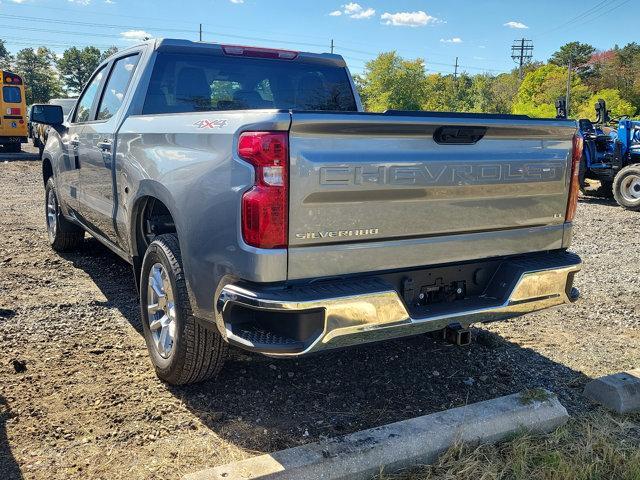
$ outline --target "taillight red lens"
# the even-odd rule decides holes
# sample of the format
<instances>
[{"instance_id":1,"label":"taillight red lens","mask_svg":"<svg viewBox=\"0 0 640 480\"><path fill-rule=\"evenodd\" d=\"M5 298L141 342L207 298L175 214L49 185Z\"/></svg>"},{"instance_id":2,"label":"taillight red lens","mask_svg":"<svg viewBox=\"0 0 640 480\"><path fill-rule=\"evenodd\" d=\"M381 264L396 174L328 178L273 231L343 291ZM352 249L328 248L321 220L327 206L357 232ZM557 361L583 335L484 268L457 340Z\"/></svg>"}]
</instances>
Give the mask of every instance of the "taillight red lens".
<instances>
[{"instance_id":1,"label":"taillight red lens","mask_svg":"<svg viewBox=\"0 0 640 480\"><path fill-rule=\"evenodd\" d=\"M578 194L580 186L579 183L579 172L583 149L583 138L577 134L573 136L572 154L571 175L569 189L569 193L565 221L570 223L574 219L578 203Z\"/></svg>"},{"instance_id":2,"label":"taillight red lens","mask_svg":"<svg viewBox=\"0 0 640 480\"><path fill-rule=\"evenodd\" d=\"M11 108L10 111L10 115L20 115L20 108Z\"/></svg>"},{"instance_id":3,"label":"taillight red lens","mask_svg":"<svg viewBox=\"0 0 640 480\"><path fill-rule=\"evenodd\" d=\"M261 248L283 248L287 247L288 224L288 132L245 132L240 135L238 145L238 153L240 157L253 165L255 169L255 182L253 187L242 196L242 233L244 241L249 245Z\"/></svg>"}]
</instances>

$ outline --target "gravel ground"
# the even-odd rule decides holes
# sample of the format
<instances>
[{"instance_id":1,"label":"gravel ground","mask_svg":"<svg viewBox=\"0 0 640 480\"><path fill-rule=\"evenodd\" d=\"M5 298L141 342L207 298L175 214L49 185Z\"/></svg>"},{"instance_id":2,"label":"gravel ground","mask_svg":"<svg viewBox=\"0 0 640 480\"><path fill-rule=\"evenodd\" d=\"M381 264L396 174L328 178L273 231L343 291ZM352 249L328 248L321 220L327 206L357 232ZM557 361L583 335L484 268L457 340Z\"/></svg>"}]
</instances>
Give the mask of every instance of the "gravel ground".
<instances>
[{"instance_id":1,"label":"gravel ground","mask_svg":"<svg viewBox=\"0 0 640 480\"><path fill-rule=\"evenodd\" d=\"M474 330L475 342L469 347L455 347L425 336L365 346L299 360L275 360L235 351L218 380L182 388L169 387L156 379L147 357L130 266L88 237L81 251L59 257L47 245L43 214L43 192L39 162L0 154L0 190L2 194L0 260L0 478L55 479L92 478L179 478L182 474L249 456L353 431L540 386L556 392L573 415L593 409L579 393L589 378L640 365L640 320L638 263L640 214L625 211L606 199L585 198L579 206L573 250L582 256L586 264L576 281L584 297L579 303Z\"/></svg>"}]
</instances>

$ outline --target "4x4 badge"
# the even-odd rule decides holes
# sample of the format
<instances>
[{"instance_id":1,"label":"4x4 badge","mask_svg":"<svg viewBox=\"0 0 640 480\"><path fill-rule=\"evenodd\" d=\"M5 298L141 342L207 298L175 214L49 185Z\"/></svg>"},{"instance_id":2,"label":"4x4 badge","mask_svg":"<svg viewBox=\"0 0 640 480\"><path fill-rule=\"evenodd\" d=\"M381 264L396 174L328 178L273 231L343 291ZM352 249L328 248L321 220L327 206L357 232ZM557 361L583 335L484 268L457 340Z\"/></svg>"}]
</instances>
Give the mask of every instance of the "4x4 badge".
<instances>
[{"instance_id":1,"label":"4x4 badge","mask_svg":"<svg viewBox=\"0 0 640 480\"><path fill-rule=\"evenodd\" d=\"M196 121L193 125L200 129L205 128L211 129L216 128L221 128L227 125L227 120L221 119L208 120L207 118L202 120Z\"/></svg>"}]
</instances>

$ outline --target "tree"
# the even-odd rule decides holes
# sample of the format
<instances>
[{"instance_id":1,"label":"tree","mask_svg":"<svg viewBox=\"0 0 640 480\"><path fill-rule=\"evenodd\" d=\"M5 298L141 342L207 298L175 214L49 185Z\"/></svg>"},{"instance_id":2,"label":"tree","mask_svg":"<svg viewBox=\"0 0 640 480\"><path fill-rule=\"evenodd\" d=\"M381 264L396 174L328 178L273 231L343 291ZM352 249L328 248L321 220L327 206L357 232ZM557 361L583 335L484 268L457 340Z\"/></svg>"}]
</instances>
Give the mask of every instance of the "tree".
<instances>
[{"instance_id":1,"label":"tree","mask_svg":"<svg viewBox=\"0 0 640 480\"><path fill-rule=\"evenodd\" d=\"M558 51L554 52L549 61L551 63L561 66L568 66L570 62L575 67L581 66L587 63L590 59L595 50L593 46L575 41L576 42L570 42L560 47Z\"/></svg>"},{"instance_id":2,"label":"tree","mask_svg":"<svg viewBox=\"0 0 640 480\"><path fill-rule=\"evenodd\" d=\"M495 78L491 85L491 89L493 101L492 112L506 114L511 113L518 91L520 82L517 69L515 69L510 73L504 73L497 76Z\"/></svg>"},{"instance_id":3,"label":"tree","mask_svg":"<svg viewBox=\"0 0 640 480\"><path fill-rule=\"evenodd\" d=\"M99 64L101 60L101 53L99 49L95 47L89 46L81 50L75 47L70 48L64 51L63 56L57 62L57 66L65 85L66 90L72 93L79 93L89 79L91 75Z\"/></svg>"},{"instance_id":4,"label":"tree","mask_svg":"<svg viewBox=\"0 0 640 480\"><path fill-rule=\"evenodd\" d=\"M114 46L112 46L103 51L100 57L100 62L101 62L110 56L118 52L118 47Z\"/></svg>"},{"instance_id":5,"label":"tree","mask_svg":"<svg viewBox=\"0 0 640 480\"><path fill-rule=\"evenodd\" d=\"M44 46L37 49L27 48L21 50L16 54L15 63L15 70L22 78L24 82L26 91L25 95L27 104L38 103L46 103L52 98L61 95L61 86L59 78L52 66L54 64L55 54Z\"/></svg>"},{"instance_id":6,"label":"tree","mask_svg":"<svg viewBox=\"0 0 640 480\"><path fill-rule=\"evenodd\" d=\"M595 113L594 104L600 99L605 100L607 108L611 113L611 118L613 119L625 116L633 116L636 112L636 108L629 102L621 98L619 91L614 89L605 89L595 93L584 102L580 107L578 113L578 118L595 118Z\"/></svg>"},{"instance_id":7,"label":"tree","mask_svg":"<svg viewBox=\"0 0 640 480\"><path fill-rule=\"evenodd\" d=\"M513 113L524 114L534 117L556 117L555 100L566 95L566 79L567 73L566 69L554 64L548 64L526 74L519 88L516 101L513 107ZM571 84L570 116L575 115L580 105L589 97L590 92L577 75L573 75Z\"/></svg>"},{"instance_id":8,"label":"tree","mask_svg":"<svg viewBox=\"0 0 640 480\"><path fill-rule=\"evenodd\" d=\"M4 41L0 39L0 70L11 70L13 61L13 57L6 48Z\"/></svg>"},{"instance_id":9,"label":"tree","mask_svg":"<svg viewBox=\"0 0 640 480\"><path fill-rule=\"evenodd\" d=\"M412 61L404 60L394 52L380 53L376 59L366 63L364 74L355 79L364 104L368 111L382 111L390 109L409 110L419 110L423 99L424 87L426 77L423 60L417 59Z\"/></svg>"}]
</instances>

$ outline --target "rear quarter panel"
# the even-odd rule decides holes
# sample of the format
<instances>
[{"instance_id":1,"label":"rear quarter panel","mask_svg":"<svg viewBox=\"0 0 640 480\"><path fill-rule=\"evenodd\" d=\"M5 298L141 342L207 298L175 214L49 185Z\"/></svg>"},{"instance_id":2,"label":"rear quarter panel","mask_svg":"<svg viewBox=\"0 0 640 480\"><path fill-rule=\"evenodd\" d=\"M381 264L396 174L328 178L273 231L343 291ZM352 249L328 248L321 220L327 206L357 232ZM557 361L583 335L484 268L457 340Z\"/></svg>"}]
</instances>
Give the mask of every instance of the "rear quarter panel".
<instances>
[{"instance_id":1,"label":"rear quarter panel","mask_svg":"<svg viewBox=\"0 0 640 480\"><path fill-rule=\"evenodd\" d=\"M157 198L167 206L173 216L179 238L187 282L195 315L201 318L214 319L213 304L215 294L226 282L238 278L260 282L286 281L287 271L286 250L259 250L243 243L240 228L240 208L242 194L253 185L254 175L252 167L236 156L237 138L242 131L257 130L288 130L290 123L290 114L273 111L252 111L248 112L217 112L130 116L124 122L117 137L116 160L117 207L116 222L120 242L134 254L143 255L133 242L137 209L146 195Z\"/></svg>"}]
</instances>

